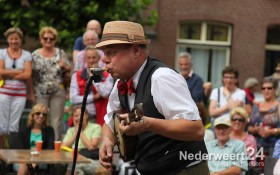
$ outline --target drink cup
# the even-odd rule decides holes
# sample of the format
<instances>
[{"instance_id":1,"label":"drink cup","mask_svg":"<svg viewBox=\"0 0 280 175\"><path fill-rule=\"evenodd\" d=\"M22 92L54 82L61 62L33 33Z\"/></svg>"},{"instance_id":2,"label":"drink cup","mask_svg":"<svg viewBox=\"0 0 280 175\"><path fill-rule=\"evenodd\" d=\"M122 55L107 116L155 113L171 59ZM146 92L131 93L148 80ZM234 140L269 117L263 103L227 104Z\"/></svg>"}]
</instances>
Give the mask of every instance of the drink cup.
<instances>
[{"instance_id":1,"label":"drink cup","mask_svg":"<svg viewBox=\"0 0 280 175\"><path fill-rule=\"evenodd\" d=\"M58 152L60 151L61 143L61 141L55 141L54 144L55 151Z\"/></svg>"},{"instance_id":2,"label":"drink cup","mask_svg":"<svg viewBox=\"0 0 280 175\"><path fill-rule=\"evenodd\" d=\"M37 151L41 151L42 149L42 147L43 141L41 140L37 141L36 142L36 149Z\"/></svg>"}]
</instances>

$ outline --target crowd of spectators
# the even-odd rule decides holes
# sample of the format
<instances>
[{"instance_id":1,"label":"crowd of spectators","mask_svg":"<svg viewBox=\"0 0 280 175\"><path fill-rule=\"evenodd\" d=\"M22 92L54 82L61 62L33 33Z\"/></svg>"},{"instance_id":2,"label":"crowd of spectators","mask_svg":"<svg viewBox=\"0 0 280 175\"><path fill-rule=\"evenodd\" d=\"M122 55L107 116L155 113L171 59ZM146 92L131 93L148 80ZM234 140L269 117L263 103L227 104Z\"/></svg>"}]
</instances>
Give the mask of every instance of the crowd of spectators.
<instances>
[{"instance_id":1,"label":"crowd of spectators","mask_svg":"<svg viewBox=\"0 0 280 175\"><path fill-rule=\"evenodd\" d=\"M104 55L101 50L94 49L94 47L99 41L99 36L101 32L101 24L96 20L90 20L87 25L86 30L82 37L77 38L74 45L73 54L73 61L69 59L68 55L63 49L56 46L59 36L57 30L53 27L49 26L45 26L40 29L38 36L41 47L31 52L22 49L22 43L24 36L20 28L16 27L11 27L4 33L9 47L0 49L0 99L1 103L0 132L0 148L34 149L36 141L43 140L43 149L54 149L54 141L63 141L62 145L73 148L81 112L81 107L85 89L85 85L88 78L92 73L89 68L104 66L101 59ZM109 95L114 83L113 79L109 73L104 72L100 77L94 80L90 88L87 102L84 122L79 146L79 150L85 148L90 151L94 150L98 152L98 148L100 144L101 128L104 122L103 116L105 115ZM91 166L86 165L82 165L76 168L76 174L82 174L84 171L87 174L95 174L95 168L100 173L109 174L105 170L101 168L98 159L98 153L94 160L91 156ZM31 104L31 109L26 124L20 124L21 118L26 105L27 98ZM6 144L10 133L18 133L16 138L21 139L20 145L12 145ZM15 171L20 175L28 174L28 168L25 164L14 165ZM33 168L40 167L34 163ZM66 83L67 78L72 82ZM69 165L68 170L72 167Z\"/></svg>"},{"instance_id":2,"label":"crowd of spectators","mask_svg":"<svg viewBox=\"0 0 280 175\"><path fill-rule=\"evenodd\" d=\"M48 26L42 27L38 35L41 47L32 52L22 49L23 32L17 27L10 28L4 33L9 47L0 49L0 112L0 148L4 148L5 137L11 132L20 132L21 144L20 149L31 149L37 140L43 140L43 149L53 149L53 141L58 140L63 140L63 146L73 147L81 112L81 106L85 90L85 85L88 78L92 73L89 68L105 66L101 60L104 55L102 51L93 47L100 41L101 25L97 20L90 20L87 25L85 34L76 39L73 50L73 66L64 50L55 46L59 36L56 29ZM229 65L222 70L222 86L212 89L211 82L203 82L202 78L192 69L192 58L190 53L182 52L179 56L178 62L180 74L185 78L191 95L198 108L205 127L205 141L209 154L247 154L246 163L239 161L230 161L220 162L209 160L208 164L212 175L227 173L239 174L249 172L252 167L263 167L264 160L259 155L280 158L280 120L279 93L280 65L276 66L276 71L272 76L264 77L260 84L255 77L248 77L243 87L239 86L239 71L235 66ZM100 143L101 132L109 96L114 84L114 80L109 73L103 72L99 80L93 81L87 100L85 116L79 147L80 149L97 150ZM27 98L34 104L28 117L26 128L19 128L19 124ZM98 158L94 158L90 166L79 165L77 171L86 172L100 167ZM261 90L264 101L256 101L254 95L261 84ZM17 168L19 174L27 174L27 165L20 164ZM71 82L68 87L65 83L65 74L71 72ZM70 165L67 172L69 175Z\"/></svg>"},{"instance_id":3,"label":"crowd of spectators","mask_svg":"<svg viewBox=\"0 0 280 175\"><path fill-rule=\"evenodd\" d=\"M280 114L278 86L279 81L278 72L280 72L280 65L277 65L275 72L272 76L264 77L260 84L255 77L248 77L243 87L239 87L239 72L237 67L230 65L225 67L222 72L222 86L211 90L210 96L205 93L209 90L204 87L209 87L210 82L206 82L202 85L200 76L195 74L191 66L191 53L183 53L179 55L178 64L180 69L180 73L185 77L191 94L195 100L199 94L204 94L203 99L205 107L204 109L197 105L201 115L205 110L209 111L207 117L209 122L207 125L207 121L202 114L202 119L206 127L204 138L209 154L229 155L233 153L241 153L242 151L246 153L246 167L240 159L238 163L236 160L227 161L223 160L219 161L208 160L210 172L214 175L227 173L232 174L260 174L264 172L264 167L265 157L269 157L280 158ZM255 100L255 94L261 84L261 92L263 101L259 101ZM239 139L239 142L234 141Z\"/></svg>"}]
</instances>

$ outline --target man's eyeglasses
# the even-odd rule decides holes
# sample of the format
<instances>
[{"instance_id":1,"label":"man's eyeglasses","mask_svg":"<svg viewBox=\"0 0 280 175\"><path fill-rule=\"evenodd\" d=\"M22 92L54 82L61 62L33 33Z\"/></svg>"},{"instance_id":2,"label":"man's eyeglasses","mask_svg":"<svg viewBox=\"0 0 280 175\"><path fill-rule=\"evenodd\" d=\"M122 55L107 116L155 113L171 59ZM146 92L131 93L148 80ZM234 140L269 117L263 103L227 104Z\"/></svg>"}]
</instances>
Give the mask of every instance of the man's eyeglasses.
<instances>
[{"instance_id":1,"label":"man's eyeglasses","mask_svg":"<svg viewBox=\"0 0 280 175\"><path fill-rule=\"evenodd\" d=\"M12 67L14 70L16 67L16 58L13 58L13 62Z\"/></svg>"},{"instance_id":2,"label":"man's eyeglasses","mask_svg":"<svg viewBox=\"0 0 280 175\"><path fill-rule=\"evenodd\" d=\"M237 79L235 77L225 76L222 78L232 80Z\"/></svg>"},{"instance_id":3,"label":"man's eyeglasses","mask_svg":"<svg viewBox=\"0 0 280 175\"><path fill-rule=\"evenodd\" d=\"M243 118L232 118L231 121L238 121L243 123L244 121L245 123L245 119Z\"/></svg>"},{"instance_id":4,"label":"man's eyeglasses","mask_svg":"<svg viewBox=\"0 0 280 175\"><path fill-rule=\"evenodd\" d=\"M260 89L264 90L268 89L266 90L272 90L274 88L272 87L263 87Z\"/></svg>"},{"instance_id":5,"label":"man's eyeglasses","mask_svg":"<svg viewBox=\"0 0 280 175\"><path fill-rule=\"evenodd\" d=\"M55 39L56 38L47 37L43 37L43 40L48 41L49 40L50 41L54 41Z\"/></svg>"},{"instance_id":6,"label":"man's eyeglasses","mask_svg":"<svg viewBox=\"0 0 280 175\"><path fill-rule=\"evenodd\" d=\"M47 117L47 113L37 112L34 114L40 116L42 113L43 117L47 118L45 117Z\"/></svg>"}]
</instances>

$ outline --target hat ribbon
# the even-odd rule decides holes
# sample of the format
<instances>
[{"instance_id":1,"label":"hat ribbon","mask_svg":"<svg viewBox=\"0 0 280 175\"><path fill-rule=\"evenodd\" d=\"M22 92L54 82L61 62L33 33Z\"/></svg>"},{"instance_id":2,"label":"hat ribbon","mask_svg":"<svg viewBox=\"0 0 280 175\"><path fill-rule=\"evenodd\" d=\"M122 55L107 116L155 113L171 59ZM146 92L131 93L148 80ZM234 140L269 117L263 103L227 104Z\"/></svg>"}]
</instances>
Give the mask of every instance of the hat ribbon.
<instances>
[{"instance_id":1,"label":"hat ribbon","mask_svg":"<svg viewBox=\"0 0 280 175\"><path fill-rule=\"evenodd\" d=\"M121 34L114 33L112 34L103 34L102 37L101 41L114 40L118 40L130 42L145 41L145 38L142 36L133 35Z\"/></svg>"}]
</instances>

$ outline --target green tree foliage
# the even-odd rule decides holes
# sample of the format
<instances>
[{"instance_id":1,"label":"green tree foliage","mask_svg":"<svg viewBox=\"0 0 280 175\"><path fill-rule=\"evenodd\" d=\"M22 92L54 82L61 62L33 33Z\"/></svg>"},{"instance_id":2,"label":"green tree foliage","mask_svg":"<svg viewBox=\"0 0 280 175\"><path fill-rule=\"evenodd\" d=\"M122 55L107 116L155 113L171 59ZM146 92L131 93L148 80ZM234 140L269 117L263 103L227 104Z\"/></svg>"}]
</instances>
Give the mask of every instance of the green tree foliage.
<instances>
[{"instance_id":1,"label":"green tree foliage","mask_svg":"<svg viewBox=\"0 0 280 175\"><path fill-rule=\"evenodd\" d=\"M100 21L103 26L107 21L116 20L125 20L136 21L144 25L154 25L157 18L157 13L152 10L150 16L145 16L144 20L140 13L152 4L152 0L0 0L0 11L1 13L0 22L1 20L0 31L2 35L6 29L13 26L18 26L23 30L24 34L36 39L38 39L38 34L41 27L46 26L52 26L58 30L59 36L58 44L67 50L71 50L76 37L81 36L85 29L86 23L91 19L96 19Z\"/></svg>"}]
</instances>

